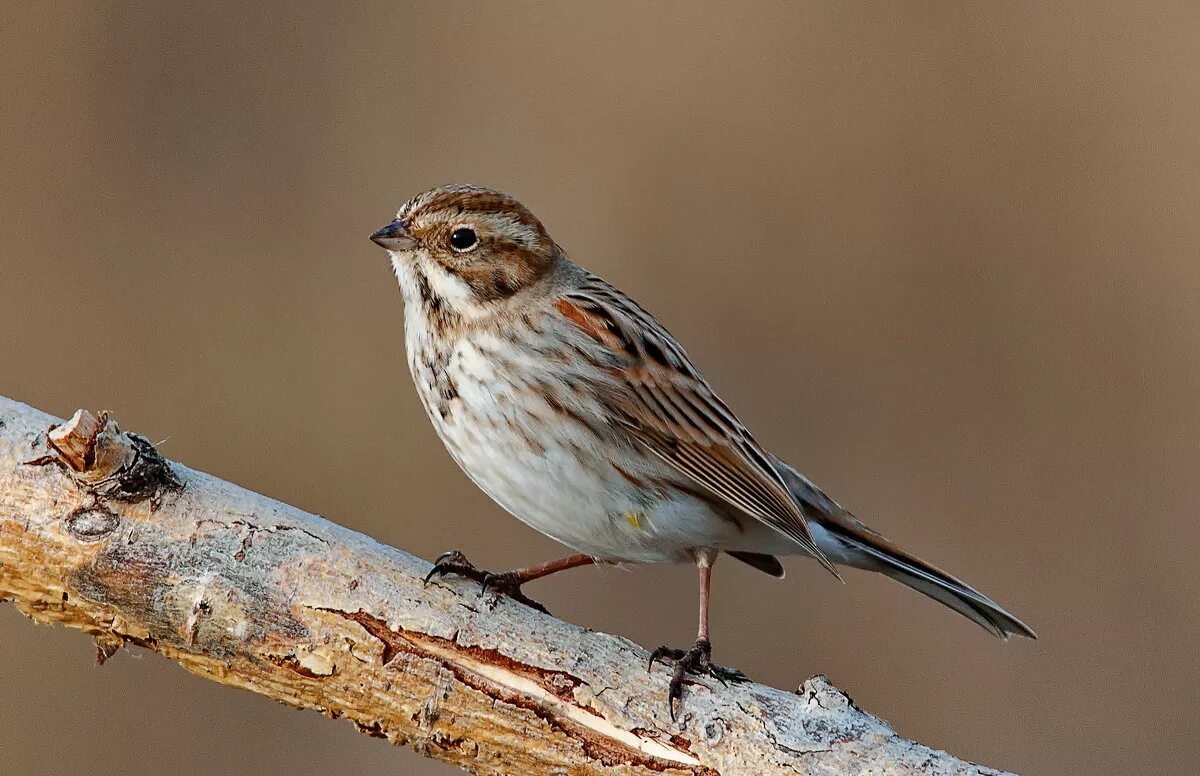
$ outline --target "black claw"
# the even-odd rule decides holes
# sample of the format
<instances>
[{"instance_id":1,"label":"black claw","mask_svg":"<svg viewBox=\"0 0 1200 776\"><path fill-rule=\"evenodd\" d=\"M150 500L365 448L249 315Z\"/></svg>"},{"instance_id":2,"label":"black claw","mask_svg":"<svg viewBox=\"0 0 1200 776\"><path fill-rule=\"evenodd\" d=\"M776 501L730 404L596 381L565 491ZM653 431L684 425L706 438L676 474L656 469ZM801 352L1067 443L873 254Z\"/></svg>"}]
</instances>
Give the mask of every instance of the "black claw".
<instances>
[{"instance_id":1,"label":"black claw","mask_svg":"<svg viewBox=\"0 0 1200 776\"><path fill-rule=\"evenodd\" d=\"M682 687L684 670L681 669L682 664L678 664L669 686L668 699L668 706L672 722L677 721L676 700L682 708Z\"/></svg>"},{"instance_id":2,"label":"black claw","mask_svg":"<svg viewBox=\"0 0 1200 776\"><path fill-rule=\"evenodd\" d=\"M685 655L684 659L678 660L675 664L671 680L669 684L668 705L672 721L676 721L676 701L680 701L680 706L682 706L682 688L686 673L690 670L694 670L694 667L689 666L689 661L687 656Z\"/></svg>"},{"instance_id":3,"label":"black claw","mask_svg":"<svg viewBox=\"0 0 1200 776\"><path fill-rule=\"evenodd\" d=\"M705 639L699 639L693 647L686 651L663 646L656 649L651 653L649 664L651 670L655 662L673 662L674 665L668 691L668 705L672 720L676 720L676 700L682 705L683 687L687 674L712 676L724 685L749 681L748 677L740 670L721 667L711 664L711 644Z\"/></svg>"},{"instance_id":4,"label":"black claw","mask_svg":"<svg viewBox=\"0 0 1200 776\"><path fill-rule=\"evenodd\" d=\"M433 566L424 578L424 583L428 584L433 578L453 574L482 582L486 573L479 570L459 551L451 550L440 555L435 561Z\"/></svg>"},{"instance_id":5,"label":"black claw","mask_svg":"<svg viewBox=\"0 0 1200 776\"><path fill-rule=\"evenodd\" d=\"M426 587L435 576L440 576L448 572L444 565L442 558L446 556L444 554L439 557L426 575L423 580L423 583Z\"/></svg>"},{"instance_id":6,"label":"black claw","mask_svg":"<svg viewBox=\"0 0 1200 776\"><path fill-rule=\"evenodd\" d=\"M660 646L651 653L648 666L648 671L652 669L655 663L660 662L675 662L683 659L686 653L682 650L665 646Z\"/></svg>"}]
</instances>

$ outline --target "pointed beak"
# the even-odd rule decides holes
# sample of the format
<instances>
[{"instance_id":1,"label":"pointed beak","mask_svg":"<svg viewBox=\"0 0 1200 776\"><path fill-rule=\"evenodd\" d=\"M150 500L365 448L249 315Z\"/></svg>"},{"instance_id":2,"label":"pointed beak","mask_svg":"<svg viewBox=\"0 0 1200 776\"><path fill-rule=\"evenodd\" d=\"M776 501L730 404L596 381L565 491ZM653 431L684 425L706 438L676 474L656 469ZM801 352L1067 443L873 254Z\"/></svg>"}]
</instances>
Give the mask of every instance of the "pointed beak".
<instances>
[{"instance_id":1,"label":"pointed beak","mask_svg":"<svg viewBox=\"0 0 1200 776\"><path fill-rule=\"evenodd\" d=\"M411 248L415 243L402 221L397 219L384 226L370 235L370 239L378 245L390 251L402 251Z\"/></svg>"}]
</instances>

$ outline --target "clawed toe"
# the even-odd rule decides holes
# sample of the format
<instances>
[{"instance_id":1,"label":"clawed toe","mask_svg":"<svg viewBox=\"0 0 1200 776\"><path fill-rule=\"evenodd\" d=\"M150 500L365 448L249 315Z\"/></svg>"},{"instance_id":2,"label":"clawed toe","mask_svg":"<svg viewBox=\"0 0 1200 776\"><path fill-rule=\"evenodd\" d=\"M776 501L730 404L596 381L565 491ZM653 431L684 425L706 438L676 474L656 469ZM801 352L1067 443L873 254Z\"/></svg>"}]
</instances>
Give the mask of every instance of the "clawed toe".
<instances>
[{"instance_id":1,"label":"clawed toe","mask_svg":"<svg viewBox=\"0 0 1200 776\"><path fill-rule=\"evenodd\" d=\"M674 663L683 659L687 652L680 649L664 646L660 646L651 653L647 670L652 670L655 663L659 662L670 663Z\"/></svg>"},{"instance_id":2,"label":"clawed toe","mask_svg":"<svg viewBox=\"0 0 1200 776\"><path fill-rule=\"evenodd\" d=\"M735 668L718 666L710 664L707 669L712 676L724 684L733 684L749 682L750 680L746 674L740 670Z\"/></svg>"},{"instance_id":3,"label":"clawed toe","mask_svg":"<svg viewBox=\"0 0 1200 776\"><path fill-rule=\"evenodd\" d=\"M463 553L457 550L451 550L440 555L435 561L433 566L424 578L424 583L428 584L433 578L445 576L451 574L468 578L484 585L488 573L477 569L466 557Z\"/></svg>"},{"instance_id":4,"label":"clawed toe","mask_svg":"<svg viewBox=\"0 0 1200 776\"><path fill-rule=\"evenodd\" d=\"M452 574L470 579L481 584L481 596L486 597L489 606L494 607L501 596L506 596L533 609L548 614L547 609L521 592L522 578L515 572L507 572L496 574L478 569L459 550L451 550L438 557L424 579L426 585L434 578Z\"/></svg>"},{"instance_id":5,"label":"clawed toe","mask_svg":"<svg viewBox=\"0 0 1200 776\"><path fill-rule=\"evenodd\" d=\"M510 571L498 574L485 573L482 583L482 594L486 596L490 595L489 605L494 606L501 595L506 596L516 601L545 614L549 614L548 610L541 604L525 595L521 590L522 581L516 573Z\"/></svg>"},{"instance_id":6,"label":"clawed toe","mask_svg":"<svg viewBox=\"0 0 1200 776\"><path fill-rule=\"evenodd\" d=\"M673 670L668 692L668 705L672 720L676 719L676 700L682 701L682 688L687 674L712 676L723 684L749 681L748 677L740 670L714 665L711 661L711 645L708 640L701 638L688 651L662 646L654 650L648 663L651 669L656 662L673 663Z\"/></svg>"}]
</instances>

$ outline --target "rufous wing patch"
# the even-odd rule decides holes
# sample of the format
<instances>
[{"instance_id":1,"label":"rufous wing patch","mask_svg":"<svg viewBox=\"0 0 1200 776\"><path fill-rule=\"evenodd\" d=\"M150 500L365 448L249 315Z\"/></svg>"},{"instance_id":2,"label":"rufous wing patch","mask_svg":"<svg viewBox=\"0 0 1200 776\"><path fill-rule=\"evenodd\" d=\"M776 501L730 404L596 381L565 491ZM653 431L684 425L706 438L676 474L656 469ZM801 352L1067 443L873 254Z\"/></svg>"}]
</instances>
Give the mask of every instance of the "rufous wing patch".
<instances>
[{"instance_id":1,"label":"rufous wing patch","mask_svg":"<svg viewBox=\"0 0 1200 776\"><path fill-rule=\"evenodd\" d=\"M629 346L624 337L615 329L615 325L607 318L593 311L585 309L565 299L559 299L554 304L555 308L573 324L591 338L613 351L624 352L629 351Z\"/></svg>"}]
</instances>

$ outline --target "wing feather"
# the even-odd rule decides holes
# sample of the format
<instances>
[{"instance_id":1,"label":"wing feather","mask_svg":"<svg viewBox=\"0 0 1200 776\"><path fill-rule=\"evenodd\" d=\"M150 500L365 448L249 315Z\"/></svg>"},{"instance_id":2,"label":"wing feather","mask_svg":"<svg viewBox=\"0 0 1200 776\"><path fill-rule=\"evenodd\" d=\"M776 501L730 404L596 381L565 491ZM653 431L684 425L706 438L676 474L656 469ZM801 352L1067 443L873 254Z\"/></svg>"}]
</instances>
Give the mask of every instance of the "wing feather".
<instances>
[{"instance_id":1,"label":"wing feather","mask_svg":"<svg viewBox=\"0 0 1200 776\"><path fill-rule=\"evenodd\" d=\"M706 383L675 339L646 311L614 287L591 275L579 288L564 295L555 305L567 320L613 353L607 366L627 390L610 391L604 397L613 415L644 448L724 501L792 539L837 576L835 568L816 545L804 515L766 452Z\"/></svg>"}]
</instances>

